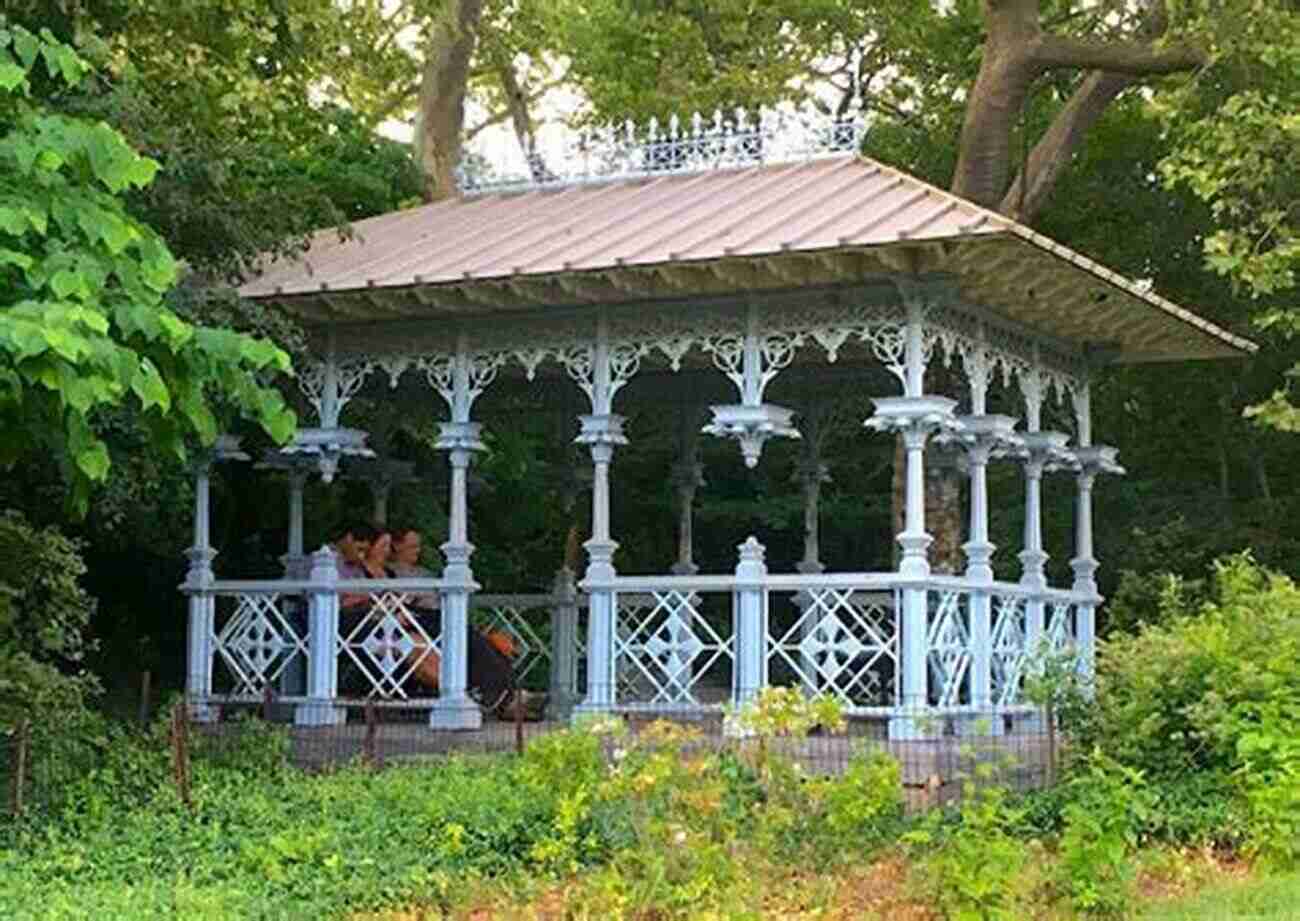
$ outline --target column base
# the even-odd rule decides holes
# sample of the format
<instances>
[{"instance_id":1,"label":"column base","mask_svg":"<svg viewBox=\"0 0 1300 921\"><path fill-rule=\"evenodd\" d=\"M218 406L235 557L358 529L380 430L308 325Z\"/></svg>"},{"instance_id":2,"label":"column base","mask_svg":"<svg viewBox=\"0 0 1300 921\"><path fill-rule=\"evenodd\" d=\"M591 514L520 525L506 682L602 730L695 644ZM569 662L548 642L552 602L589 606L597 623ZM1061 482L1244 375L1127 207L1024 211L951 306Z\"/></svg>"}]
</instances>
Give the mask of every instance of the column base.
<instances>
[{"instance_id":1,"label":"column base","mask_svg":"<svg viewBox=\"0 0 1300 921\"><path fill-rule=\"evenodd\" d=\"M482 712L478 705L466 696L459 698L440 698L431 709L429 715L429 728L437 730L469 731L481 729L482 724Z\"/></svg>"},{"instance_id":2,"label":"column base","mask_svg":"<svg viewBox=\"0 0 1300 921\"><path fill-rule=\"evenodd\" d=\"M571 709L570 721L575 724L592 718L612 715L614 711L613 704L604 702L593 702L589 700L584 700Z\"/></svg>"},{"instance_id":3,"label":"column base","mask_svg":"<svg viewBox=\"0 0 1300 921\"><path fill-rule=\"evenodd\" d=\"M562 694L550 691L544 714L547 721L564 722L570 720L575 712L579 704L579 699L576 694Z\"/></svg>"},{"instance_id":4,"label":"column base","mask_svg":"<svg viewBox=\"0 0 1300 921\"><path fill-rule=\"evenodd\" d=\"M294 724L298 726L316 727L344 725L346 721L346 709L334 706L328 699L296 705L294 713Z\"/></svg>"},{"instance_id":5,"label":"column base","mask_svg":"<svg viewBox=\"0 0 1300 921\"><path fill-rule=\"evenodd\" d=\"M188 720L193 723L215 723L219 721L220 713L219 708L207 702L201 702L191 701L188 705Z\"/></svg>"}]
</instances>

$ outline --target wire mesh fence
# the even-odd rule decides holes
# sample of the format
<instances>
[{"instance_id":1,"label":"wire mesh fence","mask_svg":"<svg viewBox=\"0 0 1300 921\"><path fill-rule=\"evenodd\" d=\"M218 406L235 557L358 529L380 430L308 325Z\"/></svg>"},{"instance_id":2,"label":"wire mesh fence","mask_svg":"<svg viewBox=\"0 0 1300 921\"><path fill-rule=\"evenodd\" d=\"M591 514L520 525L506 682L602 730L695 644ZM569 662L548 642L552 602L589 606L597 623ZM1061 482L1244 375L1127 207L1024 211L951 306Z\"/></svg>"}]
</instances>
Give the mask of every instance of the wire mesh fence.
<instances>
[{"instance_id":1,"label":"wire mesh fence","mask_svg":"<svg viewBox=\"0 0 1300 921\"><path fill-rule=\"evenodd\" d=\"M428 709L382 705L374 701L333 701L318 714L317 725L300 725L309 715L268 698L258 703L223 706L219 712L200 710L206 720L191 719L196 709L182 700L157 722L98 738L83 738L26 722L0 731L0 789L4 797L0 815L37 822L59 801L61 786L105 760L110 746L142 745L155 750L166 749L170 764L169 778L182 802L189 799L193 763L214 758L229 766L256 762L258 745L270 739L295 770L312 773L359 765L378 771L397 766L436 768L446 758L459 755L519 756L535 738L572 727L570 719L549 719L539 702L521 696L514 706L509 703L486 715L480 729L448 730L430 727ZM658 720L665 719L691 727L687 752L762 753L787 758L805 776L842 775L856 759L883 752L898 762L905 804L912 811L955 804L972 791L994 784L1020 793L1052 785L1066 744L1057 728L1037 710L1022 707L1013 710L963 711L958 718L938 716L932 709L883 717L850 717L835 732L820 728L795 735L758 736L740 729L719 710L701 714L636 712L609 714L624 725L626 745ZM612 758L617 747L606 746Z\"/></svg>"}]
</instances>

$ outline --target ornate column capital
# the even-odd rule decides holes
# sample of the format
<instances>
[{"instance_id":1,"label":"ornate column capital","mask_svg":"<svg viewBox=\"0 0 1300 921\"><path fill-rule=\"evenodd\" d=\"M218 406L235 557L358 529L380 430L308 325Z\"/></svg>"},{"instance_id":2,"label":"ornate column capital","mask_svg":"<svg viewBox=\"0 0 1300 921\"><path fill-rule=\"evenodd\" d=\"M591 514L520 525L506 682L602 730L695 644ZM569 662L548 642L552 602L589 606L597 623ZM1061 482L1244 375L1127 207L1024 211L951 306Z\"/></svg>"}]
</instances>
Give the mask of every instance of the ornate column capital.
<instances>
[{"instance_id":1,"label":"ornate column capital","mask_svg":"<svg viewBox=\"0 0 1300 921\"><path fill-rule=\"evenodd\" d=\"M1118 448L1104 445L1090 445L1083 447L1076 447L1072 451L1074 466L1080 478L1087 477L1091 480L1100 474L1123 475L1127 472L1118 462Z\"/></svg>"},{"instance_id":2,"label":"ornate column capital","mask_svg":"<svg viewBox=\"0 0 1300 921\"><path fill-rule=\"evenodd\" d=\"M458 453L471 454L488 450L481 438L482 425L475 422L445 422L439 424L439 435L435 442L435 449L451 452L453 457Z\"/></svg>"},{"instance_id":3,"label":"ornate column capital","mask_svg":"<svg viewBox=\"0 0 1300 921\"><path fill-rule=\"evenodd\" d=\"M323 483L331 483L338 471L340 459L345 456L352 457L375 457L374 452L366 445L367 433L361 430L346 428L301 428L296 433L292 441L279 450L282 455L300 455L314 461Z\"/></svg>"},{"instance_id":4,"label":"ornate column capital","mask_svg":"<svg viewBox=\"0 0 1300 921\"><path fill-rule=\"evenodd\" d=\"M611 457L614 448L629 443L624 431L625 417L615 414L589 414L580 416L580 431L575 440L577 443L589 446L595 459L597 449L607 449Z\"/></svg>"},{"instance_id":5,"label":"ornate column capital","mask_svg":"<svg viewBox=\"0 0 1300 921\"><path fill-rule=\"evenodd\" d=\"M780 371L793 361L797 337L788 334L761 330L757 307L751 304L746 311L745 329L742 335L731 334L720 336L707 342L705 347L712 355L715 366L737 386L740 403L711 405L712 422L702 430L707 434L737 440L746 468L756 468L766 441L774 437L801 438L793 423L795 410L764 402L765 388Z\"/></svg>"},{"instance_id":6,"label":"ornate column capital","mask_svg":"<svg viewBox=\"0 0 1300 921\"><path fill-rule=\"evenodd\" d=\"M995 457L1016 456L1024 449L1024 439L1014 430L1017 422L1015 418L1003 415L959 415L957 419L965 436L962 441L969 464L986 464Z\"/></svg>"},{"instance_id":7,"label":"ornate column capital","mask_svg":"<svg viewBox=\"0 0 1300 921\"><path fill-rule=\"evenodd\" d=\"M1069 436L1065 433L1049 431L1024 432L1020 437L1023 447L1017 456L1024 463L1027 476L1038 478L1045 472L1074 469L1075 464L1074 453L1068 448Z\"/></svg>"},{"instance_id":8,"label":"ornate column capital","mask_svg":"<svg viewBox=\"0 0 1300 921\"><path fill-rule=\"evenodd\" d=\"M872 398L877 411L864 423L866 428L882 432L894 432L902 435L908 450L923 449L931 435L946 439L964 440L964 430L961 422L954 412L957 402L948 398L936 396L924 396L910 397L894 397Z\"/></svg>"}]
</instances>

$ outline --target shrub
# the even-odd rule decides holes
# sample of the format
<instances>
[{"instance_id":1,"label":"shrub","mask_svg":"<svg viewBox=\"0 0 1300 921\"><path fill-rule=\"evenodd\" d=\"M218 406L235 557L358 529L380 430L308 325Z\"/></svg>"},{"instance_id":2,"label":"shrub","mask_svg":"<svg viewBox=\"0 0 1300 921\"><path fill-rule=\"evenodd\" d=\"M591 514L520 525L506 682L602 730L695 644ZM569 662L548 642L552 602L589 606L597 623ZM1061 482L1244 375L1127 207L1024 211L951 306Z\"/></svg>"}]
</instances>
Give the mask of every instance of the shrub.
<instances>
[{"instance_id":1,"label":"shrub","mask_svg":"<svg viewBox=\"0 0 1300 921\"><path fill-rule=\"evenodd\" d=\"M1099 753L1093 753L1085 771L1079 772L1066 786L1067 803L1063 810L1064 830L1059 842L1058 862L1055 868L1056 883L1079 913L1101 918L1125 918L1132 902L1135 870L1130 858L1144 824L1150 801L1141 773L1117 764Z\"/></svg>"},{"instance_id":2,"label":"shrub","mask_svg":"<svg viewBox=\"0 0 1300 921\"><path fill-rule=\"evenodd\" d=\"M1290 579L1263 571L1245 554L1215 564L1209 598L1196 607L1186 607L1184 593L1169 590L1162 598L1164 625L1143 627L1135 636L1117 636L1103 643L1097 659L1097 697L1079 734L1087 750L1095 746L1119 762L1147 773L1152 780L1198 771L1231 772L1241 765L1237 742L1254 722L1296 712L1300 693L1300 592Z\"/></svg>"},{"instance_id":3,"label":"shrub","mask_svg":"<svg viewBox=\"0 0 1300 921\"><path fill-rule=\"evenodd\" d=\"M80 579L85 571L78 544L52 528L36 528L15 511L0 512L0 730L16 725L22 718L30 718L36 738L47 738L51 729L84 710L86 699L99 689L94 678L78 670L87 650L84 633L94 609L94 600L81 588Z\"/></svg>"},{"instance_id":4,"label":"shrub","mask_svg":"<svg viewBox=\"0 0 1300 921\"><path fill-rule=\"evenodd\" d=\"M917 883L944 918L958 921L1010 921L1024 916L1019 906L1023 893L1020 878L1028 860L1029 848L1014 832L1024 817L1009 804L1007 790L993 785L976 790L973 781L966 781L964 796L955 824L945 824L945 816L937 810L927 816L920 827L902 837L913 849Z\"/></svg>"},{"instance_id":5,"label":"shrub","mask_svg":"<svg viewBox=\"0 0 1300 921\"><path fill-rule=\"evenodd\" d=\"M1116 636L1102 644L1098 658L1096 701L1077 726L1078 750L1096 747L1111 759L1146 774L1155 796L1147 829L1153 836L1176 843L1242 843L1276 864L1294 865L1300 852L1300 800L1300 690L1300 591L1290 579L1262 569L1246 554L1216 562L1202 599L1171 581L1161 594L1159 623L1145 625L1133 636Z\"/></svg>"}]
</instances>

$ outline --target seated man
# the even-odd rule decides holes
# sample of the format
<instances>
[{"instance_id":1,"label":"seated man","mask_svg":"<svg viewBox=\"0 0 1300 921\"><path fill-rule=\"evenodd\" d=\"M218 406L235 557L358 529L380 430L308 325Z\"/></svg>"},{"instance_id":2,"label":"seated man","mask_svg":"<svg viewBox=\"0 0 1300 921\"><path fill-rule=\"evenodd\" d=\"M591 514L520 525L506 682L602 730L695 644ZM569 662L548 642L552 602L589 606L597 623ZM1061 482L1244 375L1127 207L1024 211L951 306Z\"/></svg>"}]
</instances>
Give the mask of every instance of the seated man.
<instances>
[{"instance_id":1,"label":"seated man","mask_svg":"<svg viewBox=\"0 0 1300 921\"><path fill-rule=\"evenodd\" d=\"M364 578L364 561L377 534L375 527L363 522L354 522L345 526L332 547L339 557L338 572L340 579L353 579Z\"/></svg>"}]
</instances>

